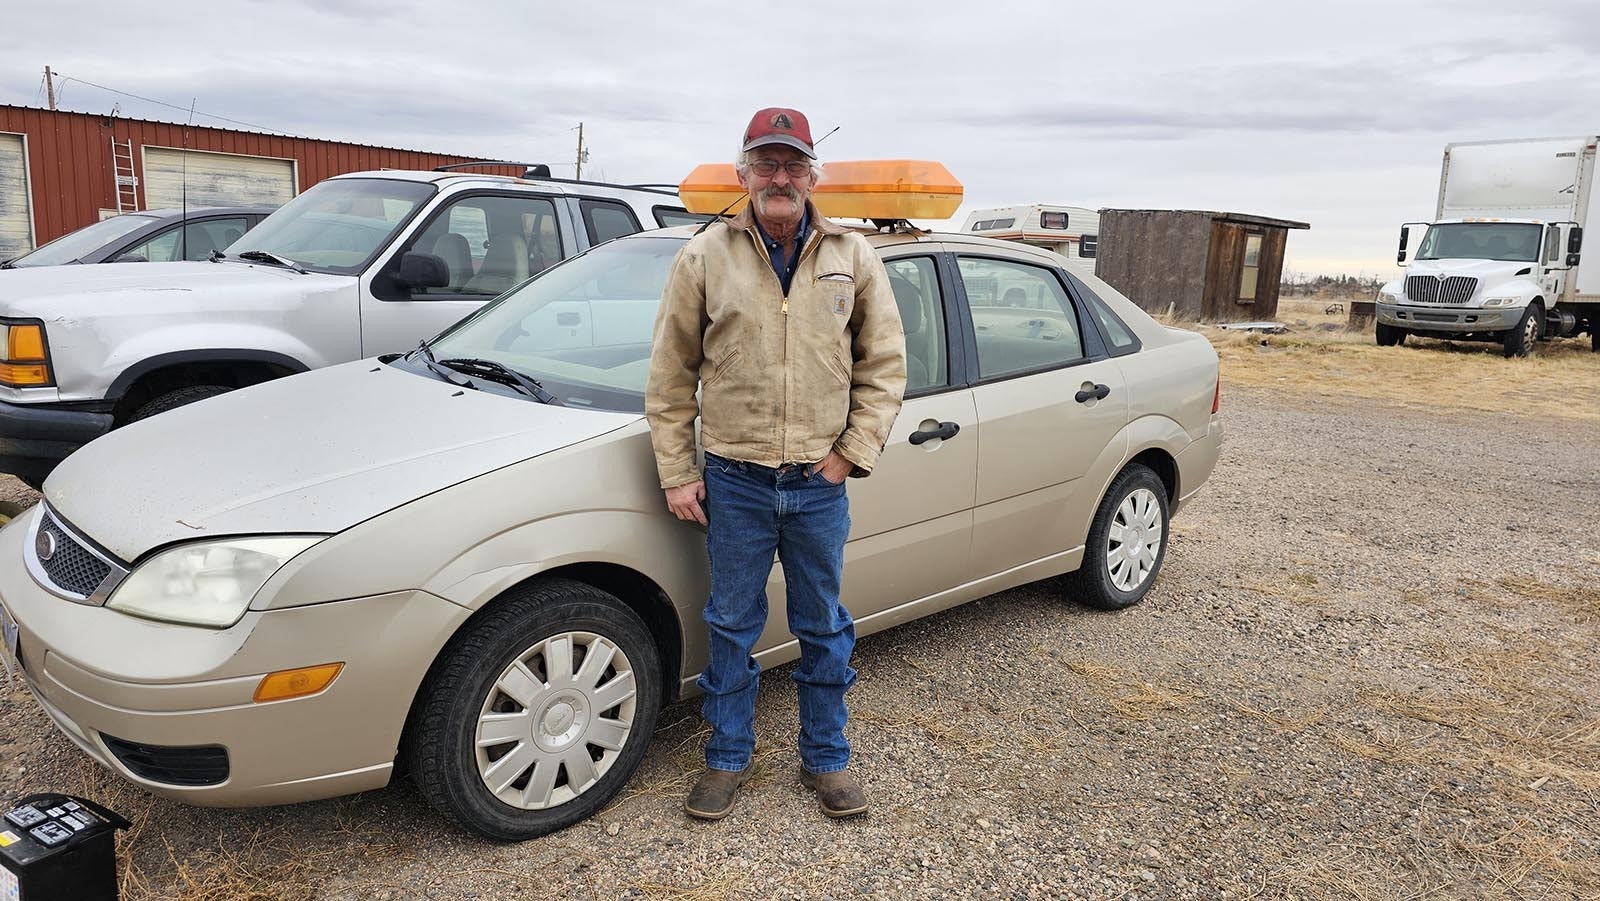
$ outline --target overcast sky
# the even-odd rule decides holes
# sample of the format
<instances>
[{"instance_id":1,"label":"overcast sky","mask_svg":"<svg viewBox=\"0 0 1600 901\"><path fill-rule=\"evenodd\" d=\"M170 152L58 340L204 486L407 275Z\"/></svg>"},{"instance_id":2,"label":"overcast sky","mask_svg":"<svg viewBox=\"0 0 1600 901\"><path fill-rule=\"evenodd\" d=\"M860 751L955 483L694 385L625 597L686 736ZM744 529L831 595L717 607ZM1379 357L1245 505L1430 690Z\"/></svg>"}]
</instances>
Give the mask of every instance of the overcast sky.
<instances>
[{"instance_id":1,"label":"overcast sky","mask_svg":"<svg viewBox=\"0 0 1600 901\"><path fill-rule=\"evenodd\" d=\"M1399 223L1432 215L1441 153L1446 142L1600 132L1600 3L1592 0L1415 0L1411 2L1021 2L671 2L647 0L584 3L370 0L177 0L151 5L63 0L46 4L11 0L0 29L0 103L43 106L42 71L47 63L67 80L57 90L61 108L182 122L192 101L197 123L235 127L203 113L306 136L497 158L550 161L556 174L571 175L578 121L592 152L586 174L619 182L677 182L698 162L729 160L751 112L767 105L793 105L808 114L817 134L841 126L818 150L824 159L927 158L942 160L965 185L966 208L1040 202L1099 207L1216 209L1298 219L1313 227L1289 236L1287 271L1390 273ZM87 82L175 105L176 110L108 92Z\"/></svg>"}]
</instances>

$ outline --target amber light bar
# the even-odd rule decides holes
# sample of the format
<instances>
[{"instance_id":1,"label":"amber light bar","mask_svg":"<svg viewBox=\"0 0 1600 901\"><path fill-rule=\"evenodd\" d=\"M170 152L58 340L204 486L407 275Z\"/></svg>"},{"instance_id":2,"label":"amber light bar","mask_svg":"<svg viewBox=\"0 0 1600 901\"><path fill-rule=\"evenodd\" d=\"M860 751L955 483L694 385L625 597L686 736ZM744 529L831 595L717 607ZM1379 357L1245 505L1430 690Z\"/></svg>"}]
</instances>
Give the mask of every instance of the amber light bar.
<instances>
[{"instance_id":1,"label":"amber light bar","mask_svg":"<svg viewBox=\"0 0 1600 901\"><path fill-rule=\"evenodd\" d=\"M963 186L942 164L933 161L911 160L832 161L823 165L823 174L812 195L812 201L823 215L833 218L889 219L946 219L953 215L962 202ZM732 206L732 213L741 208L737 202L747 195L732 164L702 164L690 173L679 186L679 196L690 213L717 214Z\"/></svg>"},{"instance_id":2,"label":"amber light bar","mask_svg":"<svg viewBox=\"0 0 1600 901\"><path fill-rule=\"evenodd\" d=\"M52 380L45 343L43 327L41 323L0 323L0 330L4 331L3 351L4 357L0 361L0 383L12 387L36 387L50 385Z\"/></svg>"}]
</instances>

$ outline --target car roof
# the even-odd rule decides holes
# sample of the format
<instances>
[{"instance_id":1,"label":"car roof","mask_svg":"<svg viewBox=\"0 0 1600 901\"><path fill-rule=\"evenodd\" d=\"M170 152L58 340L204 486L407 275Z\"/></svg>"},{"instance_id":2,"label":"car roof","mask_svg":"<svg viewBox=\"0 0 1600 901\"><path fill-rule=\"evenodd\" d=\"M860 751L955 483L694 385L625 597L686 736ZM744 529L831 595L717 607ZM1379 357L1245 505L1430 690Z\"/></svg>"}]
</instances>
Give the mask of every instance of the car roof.
<instances>
[{"instance_id":1,"label":"car roof","mask_svg":"<svg viewBox=\"0 0 1600 901\"><path fill-rule=\"evenodd\" d=\"M1033 257L1044 263L1054 266L1061 265L1061 256L1045 249L1017 242L984 237L969 233L934 231L882 231L870 225L834 220L839 224L862 234L873 247L880 248L908 244L935 244L960 245L978 248L1002 249L1014 254ZM616 239L625 240L641 237L657 237L688 238L700 230L698 225L682 225L642 232Z\"/></svg>"},{"instance_id":2,"label":"car roof","mask_svg":"<svg viewBox=\"0 0 1600 901\"><path fill-rule=\"evenodd\" d=\"M631 185L548 177L528 178L456 171L406 170L377 170L341 174L328 179L377 178L431 183L439 186L464 184L503 187L510 185L528 185L559 193L572 193L574 188L591 187L647 193L677 200L678 194L673 188L654 185Z\"/></svg>"}]
</instances>

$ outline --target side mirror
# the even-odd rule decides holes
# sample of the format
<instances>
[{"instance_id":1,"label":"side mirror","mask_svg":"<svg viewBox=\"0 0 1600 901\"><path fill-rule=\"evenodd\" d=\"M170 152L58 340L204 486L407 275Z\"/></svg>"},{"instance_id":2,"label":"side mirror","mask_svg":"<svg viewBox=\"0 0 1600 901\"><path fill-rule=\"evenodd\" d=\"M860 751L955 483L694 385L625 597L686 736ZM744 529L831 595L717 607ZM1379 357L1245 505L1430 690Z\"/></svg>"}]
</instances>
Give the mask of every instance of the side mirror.
<instances>
[{"instance_id":1,"label":"side mirror","mask_svg":"<svg viewBox=\"0 0 1600 901\"><path fill-rule=\"evenodd\" d=\"M1575 226L1568 231L1568 243L1567 250L1569 254L1576 254L1581 251L1583 235L1583 228L1580 226ZM1572 260L1568 265L1576 265L1576 261Z\"/></svg>"},{"instance_id":2,"label":"side mirror","mask_svg":"<svg viewBox=\"0 0 1600 901\"><path fill-rule=\"evenodd\" d=\"M141 263L148 262L144 256L136 253L125 253L115 258L112 262L123 263Z\"/></svg>"},{"instance_id":3,"label":"side mirror","mask_svg":"<svg viewBox=\"0 0 1600 901\"><path fill-rule=\"evenodd\" d=\"M442 258L436 255L414 251L409 251L402 256L395 280L401 284L412 288L443 287L450 285L450 277L448 266Z\"/></svg>"},{"instance_id":4,"label":"side mirror","mask_svg":"<svg viewBox=\"0 0 1600 901\"><path fill-rule=\"evenodd\" d=\"M1569 253L1566 257L1566 263L1567 267L1575 267L1579 264L1580 254L1576 253Z\"/></svg>"}]
</instances>

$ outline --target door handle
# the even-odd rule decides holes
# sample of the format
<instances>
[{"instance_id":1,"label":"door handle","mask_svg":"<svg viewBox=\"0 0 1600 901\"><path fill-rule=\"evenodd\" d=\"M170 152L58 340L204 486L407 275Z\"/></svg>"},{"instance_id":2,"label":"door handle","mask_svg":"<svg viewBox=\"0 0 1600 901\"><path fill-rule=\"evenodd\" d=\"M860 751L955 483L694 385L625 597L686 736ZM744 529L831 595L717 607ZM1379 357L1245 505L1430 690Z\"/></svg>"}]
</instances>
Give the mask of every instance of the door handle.
<instances>
[{"instance_id":1,"label":"door handle","mask_svg":"<svg viewBox=\"0 0 1600 901\"><path fill-rule=\"evenodd\" d=\"M1092 388L1084 388L1079 390L1075 396L1076 401L1080 403L1086 403L1091 400L1098 400L1103 399L1109 395L1110 391L1110 386L1103 384L1094 384Z\"/></svg>"},{"instance_id":2,"label":"door handle","mask_svg":"<svg viewBox=\"0 0 1600 901\"><path fill-rule=\"evenodd\" d=\"M920 445L930 440L937 439L948 439L953 437L959 432L960 427L956 422L940 422L936 428L913 432L909 437L909 443L913 445Z\"/></svg>"}]
</instances>

